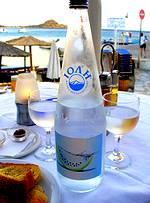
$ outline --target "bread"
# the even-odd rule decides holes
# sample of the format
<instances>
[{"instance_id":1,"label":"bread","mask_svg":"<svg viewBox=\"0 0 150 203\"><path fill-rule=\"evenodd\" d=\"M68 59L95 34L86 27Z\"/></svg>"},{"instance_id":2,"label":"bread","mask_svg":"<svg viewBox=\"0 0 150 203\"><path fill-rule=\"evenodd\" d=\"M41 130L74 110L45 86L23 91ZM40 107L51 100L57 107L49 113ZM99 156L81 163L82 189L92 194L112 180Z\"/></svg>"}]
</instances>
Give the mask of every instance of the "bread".
<instances>
[{"instance_id":1,"label":"bread","mask_svg":"<svg viewBox=\"0 0 150 203\"><path fill-rule=\"evenodd\" d=\"M36 185L34 189L33 187L33 190L28 194L27 203L47 203L48 198L47 197L44 192L41 186L37 185L37 187Z\"/></svg>"},{"instance_id":2,"label":"bread","mask_svg":"<svg viewBox=\"0 0 150 203\"><path fill-rule=\"evenodd\" d=\"M30 171L32 174L36 184L37 183L40 181L41 177L41 172L39 166L35 164L23 164L7 163L0 163L0 175L3 170L3 172L8 168L14 168L14 173L15 171L15 170L20 169L20 170L24 170L24 168Z\"/></svg>"},{"instance_id":3,"label":"bread","mask_svg":"<svg viewBox=\"0 0 150 203\"><path fill-rule=\"evenodd\" d=\"M11 202L14 203L12 202L21 203L26 203L27 195L26 195L35 185L35 180L34 180L32 172L27 168L19 166L18 167L14 166L10 166L0 170L0 191L5 197L6 195L9 203L11 199Z\"/></svg>"},{"instance_id":4,"label":"bread","mask_svg":"<svg viewBox=\"0 0 150 203\"><path fill-rule=\"evenodd\" d=\"M24 164L4 163L0 163L0 203L44 203L48 202L46 196L42 190L43 189L39 189L39 185L37 188L38 183L41 178L41 172L39 166L34 164ZM34 199L34 201L31 200Z\"/></svg>"},{"instance_id":5,"label":"bread","mask_svg":"<svg viewBox=\"0 0 150 203\"><path fill-rule=\"evenodd\" d=\"M27 198L24 200L19 198L18 200L16 197L16 200L13 196L13 198L9 196L8 195L3 193L0 190L0 203L24 203L22 202L27 203L47 203L48 199L46 195L41 187L42 186L37 185L28 193L27 194Z\"/></svg>"}]
</instances>

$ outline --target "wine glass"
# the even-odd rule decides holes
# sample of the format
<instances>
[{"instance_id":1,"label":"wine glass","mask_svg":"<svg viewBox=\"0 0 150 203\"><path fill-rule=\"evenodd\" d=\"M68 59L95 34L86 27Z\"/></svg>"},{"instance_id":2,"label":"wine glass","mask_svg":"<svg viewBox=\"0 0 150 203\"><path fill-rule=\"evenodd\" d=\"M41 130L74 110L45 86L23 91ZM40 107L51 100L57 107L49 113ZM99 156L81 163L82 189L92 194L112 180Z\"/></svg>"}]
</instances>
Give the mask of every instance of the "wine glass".
<instances>
[{"instance_id":1,"label":"wine glass","mask_svg":"<svg viewBox=\"0 0 150 203\"><path fill-rule=\"evenodd\" d=\"M41 127L44 128L44 129L46 133L46 141L44 146L42 145L35 153L35 157L41 160L46 161L52 161L56 159L56 152L55 148L52 144L51 139L51 130L54 125L55 113L56 109L56 105L57 99L53 97L52 97L48 94L43 94L41 90L39 91L40 90L36 91L33 91L31 92L28 100L28 104L29 114L32 120L36 125Z\"/></svg>"},{"instance_id":2,"label":"wine glass","mask_svg":"<svg viewBox=\"0 0 150 203\"><path fill-rule=\"evenodd\" d=\"M131 131L136 125L139 119L139 103L140 105L139 97L134 94L135 93L123 92L120 91L116 94L111 93L107 93L103 95L105 111L106 111L106 119L107 123L106 127L108 131L114 134L115 138L115 146L113 150L113 151L106 152L106 166L110 166L111 168L120 169L128 167L131 163L131 160L129 156L125 153L121 151L120 151L119 147L120 141L124 135Z\"/></svg>"}]
</instances>

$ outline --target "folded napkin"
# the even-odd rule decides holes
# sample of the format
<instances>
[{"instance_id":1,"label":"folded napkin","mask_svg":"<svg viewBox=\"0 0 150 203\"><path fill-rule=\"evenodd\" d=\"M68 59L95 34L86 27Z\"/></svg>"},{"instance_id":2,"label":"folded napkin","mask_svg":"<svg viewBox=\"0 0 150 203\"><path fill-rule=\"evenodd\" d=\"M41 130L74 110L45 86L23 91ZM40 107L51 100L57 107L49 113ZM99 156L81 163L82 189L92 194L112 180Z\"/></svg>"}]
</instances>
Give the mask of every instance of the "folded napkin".
<instances>
[{"instance_id":1,"label":"folded napkin","mask_svg":"<svg viewBox=\"0 0 150 203\"><path fill-rule=\"evenodd\" d=\"M15 126L16 124L16 113L3 113L5 114L0 115L0 129L4 129L9 127L10 128Z\"/></svg>"},{"instance_id":2,"label":"folded napkin","mask_svg":"<svg viewBox=\"0 0 150 203\"><path fill-rule=\"evenodd\" d=\"M14 156L20 153L24 153L25 152L26 154L26 151L21 152L34 138L37 135L35 134L31 131L30 131L28 136L26 140L22 142L16 142L11 139L11 135L7 135L6 138L6 139L5 143L1 146L0 147L0 156ZM32 145L31 146L32 148Z\"/></svg>"}]
</instances>

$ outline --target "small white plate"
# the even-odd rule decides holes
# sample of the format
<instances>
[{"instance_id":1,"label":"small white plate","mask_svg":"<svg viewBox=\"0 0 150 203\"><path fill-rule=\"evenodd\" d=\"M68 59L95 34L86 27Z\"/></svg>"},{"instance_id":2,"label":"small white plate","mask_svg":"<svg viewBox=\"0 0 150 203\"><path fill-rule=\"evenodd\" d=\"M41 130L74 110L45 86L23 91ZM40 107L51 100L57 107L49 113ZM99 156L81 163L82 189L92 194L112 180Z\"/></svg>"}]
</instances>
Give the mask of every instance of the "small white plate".
<instances>
[{"instance_id":1,"label":"small white plate","mask_svg":"<svg viewBox=\"0 0 150 203\"><path fill-rule=\"evenodd\" d=\"M47 170L42 167L40 167L42 172L42 178L41 185L44 190L46 193L48 197L48 203L61 203L61 191L59 186L56 180L52 174Z\"/></svg>"},{"instance_id":2,"label":"small white plate","mask_svg":"<svg viewBox=\"0 0 150 203\"><path fill-rule=\"evenodd\" d=\"M39 184L41 185L45 192L48 198L48 203L61 203L61 190L59 185L54 177L49 171L44 168L40 166L41 171L42 175L42 179ZM27 162L22 160L6 159L1 159L0 162L5 163L16 163L20 164L20 163L24 164L29 163L31 164L31 162ZM36 164L35 162L34 164Z\"/></svg>"},{"instance_id":3,"label":"small white plate","mask_svg":"<svg viewBox=\"0 0 150 203\"><path fill-rule=\"evenodd\" d=\"M27 155L28 155L34 151L39 147L41 143L41 139L39 135L36 133L26 128L24 128L28 136L27 139L31 139L30 140L22 149L15 153L17 154L13 155L7 155L9 154L5 155L4 153L0 155L0 158L21 158ZM16 129L19 129L17 128L9 128L11 129L6 129L7 135L8 133L8 138L6 139L10 139L9 143L7 143L12 145L10 147L14 144L16 143L9 138L10 137L11 137ZM5 147L4 145L3 148Z\"/></svg>"},{"instance_id":4,"label":"small white plate","mask_svg":"<svg viewBox=\"0 0 150 203\"><path fill-rule=\"evenodd\" d=\"M6 93L7 90L0 88L0 94L2 94Z\"/></svg>"}]
</instances>

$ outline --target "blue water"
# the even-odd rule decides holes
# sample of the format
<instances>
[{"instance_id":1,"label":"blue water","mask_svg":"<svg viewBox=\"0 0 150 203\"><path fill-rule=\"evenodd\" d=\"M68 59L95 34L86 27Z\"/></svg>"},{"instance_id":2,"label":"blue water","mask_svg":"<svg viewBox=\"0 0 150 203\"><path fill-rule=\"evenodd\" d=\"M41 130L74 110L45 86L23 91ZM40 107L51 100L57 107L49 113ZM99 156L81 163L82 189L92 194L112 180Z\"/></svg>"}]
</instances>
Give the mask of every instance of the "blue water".
<instances>
[{"instance_id":1,"label":"blue water","mask_svg":"<svg viewBox=\"0 0 150 203\"><path fill-rule=\"evenodd\" d=\"M4 39L8 38L10 39L19 37L24 36L32 36L38 38L43 38L51 40L53 39L57 39L60 38L58 39L65 38L66 36L66 29L48 29L32 28L28 28L24 30L26 31L22 32L18 30L20 29L14 28L9 28L8 30L7 28L5 32L0 32L0 39Z\"/></svg>"},{"instance_id":2,"label":"blue water","mask_svg":"<svg viewBox=\"0 0 150 203\"><path fill-rule=\"evenodd\" d=\"M26 32L19 32L18 28L10 28L5 31L7 32L0 32L0 40L6 41L4 40L6 40L15 38L23 36L30 36L30 35L37 38L41 39L50 40L57 40L55 39L65 40L66 35L67 31L66 29L51 29L33 28L28 28L24 31ZM106 41L113 40L114 40L114 30L110 30L104 29L101 32L101 37L102 43L105 39ZM128 31L132 33L132 42L133 44L137 44L139 40L139 31ZM122 30L119 30L117 33L118 39L120 35L122 31ZM145 36L146 34L149 39L150 33L150 32L144 32Z\"/></svg>"}]
</instances>

